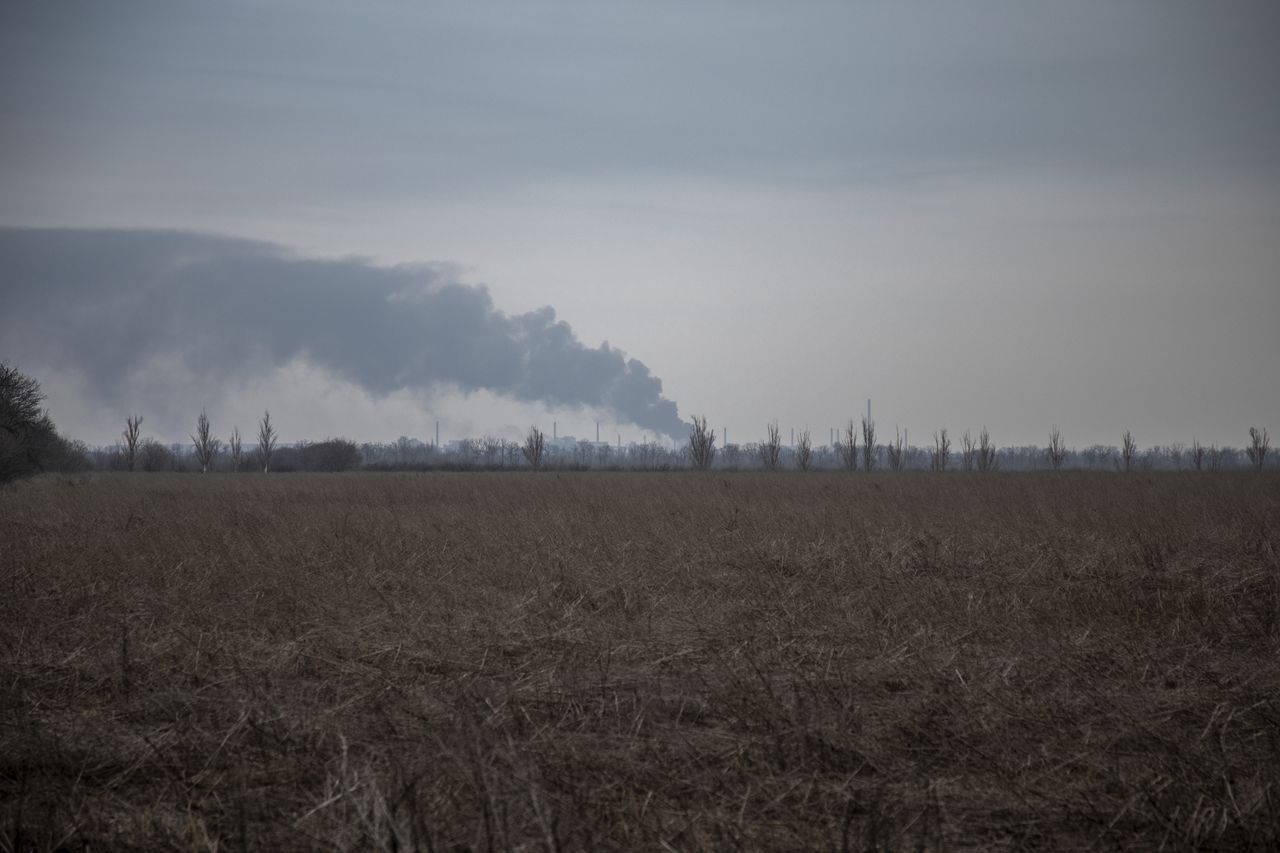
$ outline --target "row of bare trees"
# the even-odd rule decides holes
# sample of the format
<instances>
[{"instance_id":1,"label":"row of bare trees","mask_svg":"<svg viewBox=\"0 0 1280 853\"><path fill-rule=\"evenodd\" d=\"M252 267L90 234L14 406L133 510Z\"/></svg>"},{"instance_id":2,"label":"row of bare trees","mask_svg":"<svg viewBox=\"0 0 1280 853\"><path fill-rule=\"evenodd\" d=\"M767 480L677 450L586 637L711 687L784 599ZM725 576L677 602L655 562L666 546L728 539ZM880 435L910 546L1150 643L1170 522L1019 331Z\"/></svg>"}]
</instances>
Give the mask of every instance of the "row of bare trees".
<instances>
[{"instance_id":1,"label":"row of bare trees","mask_svg":"<svg viewBox=\"0 0 1280 853\"><path fill-rule=\"evenodd\" d=\"M840 467L849 471L857 471L860 448L864 471L874 470L877 458L875 422L863 417L860 429L852 418L837 436L833 447ZM961 439L959 462L965 472L993 472L999 469L999 454L985 425L976 438L967 429ZM717 453L715 431L709 428L706 416L694 416L687 450L690 466L697 471L710 469ZM766 439L750 447L764 470L775 470L780 467L784 449L777 420L766 425ZM929 468L937 472L948 471L953 458L952 443L948 430L943 428L933 434L933 447L928 449ZM1250 445L1244 450L1252 468L1262 471L1270 449L1269 436L1266 429L1249 428ZM1068 459L1069 452L1060 427L1053 426L1042 454L1053 470L1060 470ZM796 469L806 472L814 465L815 452L809 430L805 429L797 434L790 450ZM1128 472L1138 467L1140 454L1136 440L1130 430L1125 430L1114 463L1117 470ZM904 434L896 428L894 439L883 446L889 470L902 471L907 467L908 451ZM1205 448L1195 440L1187 454L1193 469L1217 468L1218 450ZM1182 445L1173 448L1181 457ZM859 432L863 443L859 449Z\"/></svg>"},{"instance_id":2,"label":"row of bare trees","mask_svg":"<svg viewBox=\"0 0 1280 853\"><path fill-rule=\"evenodd\" d=\"M1244 450L1251 467L1256 471L1263 471L1270 448L1269 434L1265 427L1261 430L1251 427L1249 431L1250 443ZM1198 471L1207 469L1215 470L1219 467L1220 451L1216 446L1205 447L1197 440L1193 440L1191 447L1185 453L1192 469ZM1125 472L1134 471L1139 459L1139 448L1131 431L1126 429L1123 435L1118 454L1114 461L1116 469ZM1050 431L1049 442L1045 450L1045 456L1054 470L1058 470L1063 466L1068 454L1060 429L1056 426ZM1174 445L1169 449L1181 459L1183 451L1183 445Z\"/></svg>"},{"instance_id":3,"label":"row of bare trees","mask_svg":"<svg viewBox=\"0 0 1280 853\"><path fill-rule=\"evenodd\" d=\"M222 449L222 441L214 435L207 413L202 410L196 421L196 430L191 436L193 451L202 473L208 473ZM126 419L126 427L122 434L121 449L126 469L133 472L153 445L159 447L157 443L142 439L141 428L143 417L132 413ZM257 443L254 453L258 465L265 474L269 471L271 459L278 441L278 434L271 420L270 412L266 411L259 423ZM242 438L237 426L233 430L227 445L233 469L237 473L244 461ZM143 465L149 470L151 465Z\"/></svg>"},{"instance_id":4,"label":"row of bare trees","mask_svg":"<svg viewBox=\"0 0 1280 853\"><path fill-rule=\"evenodd\" d=\"M720 455L730 467L737 467L744 453L766 471L780 469L785 451L796 469L806 472L816 465L831 467L832 462L848 471L875 470L882 449L889 470L903 471L914 454L917 467L926 456L930 470L948 472L956 456L948 429L935 431L932 446L923 450L907 446L905 434L896 428L893 440L881 446L876 443L876 424L868 419L850 420L837 436L832 447L814 448L809 429L800 430L789 449L783 445L777 420L766 425L766 439L754 445L718 447L716 433L705 416L693 417L684 458L693 470L710 470ZM985 425L976 437L967 429L960 440L959 465L966 472L993 472L1000 468L999 454ZM139 461L147 471L161 467L151 457L160 444L141 437L142 416L132 415L127 418L121 450L126 469L134 470ZM202 473L210 470L224 445L214 434L206 411L201 411L191 438L194 455ZM1119 472L1151 467L1150 455L1142 456L1132 432L1125 430L1120 447L1104 454ZM522 455L529 468L539 470L546 464L548 448L544 432L532 426L522 445L509 445L514 459ZM257 446L251 450L261 471L268 472L278 435L267 411L258 425ZM1060 428L1054 425L1040 454L1052 470L1060 470L1074 451L1069 451ZM1270 450L1268 430L1249 429L1251 443L1244 451L1252 468L1262 471ZM1193 470L1217 469L1222 455L1216 446L1207 448L1195 440L1185 454ZM238 427L233 430L225 446L233 471L239 471L247 456ZM665 460L657 467L680 466L680 452L663 451ZM1005 448L1004 453L1018 452L1025 461L1028 448ZM614 464L635 466L636 460L629 457ZM1182 444L1168 449L1183 459ZM592 467L593 461L586 459L576 461L580 467ZM1083 454L1087 458L1097 448L1091 448Z\"/></svg>"}]
</instances>

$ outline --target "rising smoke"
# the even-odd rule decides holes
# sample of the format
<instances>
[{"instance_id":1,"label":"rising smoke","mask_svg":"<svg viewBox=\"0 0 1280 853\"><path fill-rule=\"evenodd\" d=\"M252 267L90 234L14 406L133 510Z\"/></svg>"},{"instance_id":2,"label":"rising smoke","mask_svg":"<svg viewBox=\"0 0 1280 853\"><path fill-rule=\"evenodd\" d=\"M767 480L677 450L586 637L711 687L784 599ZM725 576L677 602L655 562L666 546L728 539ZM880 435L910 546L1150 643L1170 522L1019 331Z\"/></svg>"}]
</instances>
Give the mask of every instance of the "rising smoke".
<instances>
[{"instance_id":1,"label":"rising smoke","mask_svg":"<svg viewBox=\"0 0 1280 853\"><path fill-rule=\"evenodd\" d=\"M680 438L686 433L674 402L663 397L661 380L643 363L606 344L586 347L550 307L515 316L498 311L485 287L461 283L454 268L443 265L378 266L359 259L322 260L299 257L275 244L181 232L148 231L0 229L0 340L5 356L84 373L90 387L110 402L133 374L161 362L182 367L181 374L209 381L302 358L375 394L452 387L468 392L484 390L517 400L561 407L589 407L640 427Z\"/></svg>"}]
</instances>

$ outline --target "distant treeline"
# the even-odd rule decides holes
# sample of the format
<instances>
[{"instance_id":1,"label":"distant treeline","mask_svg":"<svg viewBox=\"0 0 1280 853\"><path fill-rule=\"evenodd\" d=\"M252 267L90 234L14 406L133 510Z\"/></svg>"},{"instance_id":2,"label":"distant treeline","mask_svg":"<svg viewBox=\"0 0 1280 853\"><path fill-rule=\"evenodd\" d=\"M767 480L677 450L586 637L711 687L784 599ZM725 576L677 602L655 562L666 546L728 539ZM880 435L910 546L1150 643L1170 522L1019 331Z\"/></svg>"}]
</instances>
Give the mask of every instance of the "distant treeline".
<instances>
[{"instance_id":1,"label":"distant treeline","mask_svg":"<svg viewBox=\"0 0 1280 853\"><path fill-rule=\"evenodd\" d=\"M933 434L933 446L910 446L896 430L893 442L878 441L875 423L865 419L832 433L832 444L814 445L807 430L792 434L790 445L783 443L777 422L766 425L766 438L756 443L718 445L705 417L694 417L686 445L674 447L648 442L627 445L548 437L534 426L522 443L490 437L452 441L443 447L404 436L394 443L358 443L342 437L282 446L268 412L257 425L257 435L246 442L235 427L224 442L216 436L205 411L197 417L191 443L163 443L142 433L143 417L131 414L116 445L94 448L59 435L48 415L39 407L43 399L37 382L0 363L0 482L44 471L64 472L99 471L275 473L296 472L475 470L684 470L910 471L915 470L984 472L1076 469L1131 471L1223 470L1276 468L1266 430L1248 429L1250 443L1242 448L1177 444L1141 448L1128 430L1118 446L1094 445L1081 449L1068 448L1058 427L1049 431L1047 444L997 447L985 427L975 436L967 429L957 444L944 428Z\"/></svg>"},{"instance_id":2,"label":"distant treeline","mask_svg":"<svg viewBox=\"0 0 1280 853\"><path fill-rule=\"evenodd\" d=\"M530 469L520 443L501 439L461 440L439 447L409 439L388 443L361 443L338 438L275 447L271 457L271 472L406 471L472 471ZM617 445L582 441L572 445L546 443L540 465L543 470L622 470L655 471L678 470L693 468L688 447L672 448L652 443ZM799 470L801 450L793 446L781 446L776 467L762 460L761 443L717 447L710 469L720 471L779 469ZM139 444L134 471L200 472L201 467L192 444L165 444L146 438ZM1190 447L1175 444L1151 447L1138 451L1131 460L1131 471L1197 470ZM1082 449L1067 449L1059 467L1063 470L1122 470L1124 449L1118 446L1093 445ZM995 451L995 470L1017 472L1054 469L1045 445L1002 446ZM926 471L934 469L935 448L903 445L900 468L890 467L890 445L877 444L873 454L873 471ZM1204 446L1199 470L1245 470L1253 467L1246 448ZM85 449L82 470L130 471L124 447ZM838 471L846 468L838 445L812 447L808 471ZM210 471L250 473L259 471L252 463L235 465L224 448L213 457ZM964 472L966 467L962 452L953 452L944 470ZM1276 468L1274 454L1269 454L1264 467Z\"/></svg>"}]
</instances>

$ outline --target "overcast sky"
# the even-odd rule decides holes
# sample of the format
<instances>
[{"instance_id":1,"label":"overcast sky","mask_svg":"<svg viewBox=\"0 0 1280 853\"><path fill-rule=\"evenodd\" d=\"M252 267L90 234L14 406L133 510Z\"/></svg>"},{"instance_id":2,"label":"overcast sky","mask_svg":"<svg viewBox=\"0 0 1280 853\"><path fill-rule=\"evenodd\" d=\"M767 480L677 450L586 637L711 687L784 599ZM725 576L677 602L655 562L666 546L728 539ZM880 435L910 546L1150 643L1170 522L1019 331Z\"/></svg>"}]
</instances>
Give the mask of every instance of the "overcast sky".
<instances>
[{"instance_id":1,"label":"overcast sky","mask_svg":"<svg viewBox=\"0 0 1280 853\"><path fill-rule=\"evenodd\" d=\"M881 435L900 424L920 443L935 429L989 426L998 444L1039 443L1056 423L1070 444L1117 443L1125 427L1144 445L1188 440L1243 445L1250 425L1280 427L1280 6L1273 2L1158 2L524 3L6 3L0 7L0 227L0 251L0 357L41 379L61 429L96 444L114 441L126 412L143 412L148 433L178 441L204 405L218 430L250 424L269 405L287 440L342 434L366 441L432 433L519 435L531 422L584 436L639 438L704 413L735 442L761 438L766 421L811 429L817 441L872 400Z\"/></svg>"}]
</instances>

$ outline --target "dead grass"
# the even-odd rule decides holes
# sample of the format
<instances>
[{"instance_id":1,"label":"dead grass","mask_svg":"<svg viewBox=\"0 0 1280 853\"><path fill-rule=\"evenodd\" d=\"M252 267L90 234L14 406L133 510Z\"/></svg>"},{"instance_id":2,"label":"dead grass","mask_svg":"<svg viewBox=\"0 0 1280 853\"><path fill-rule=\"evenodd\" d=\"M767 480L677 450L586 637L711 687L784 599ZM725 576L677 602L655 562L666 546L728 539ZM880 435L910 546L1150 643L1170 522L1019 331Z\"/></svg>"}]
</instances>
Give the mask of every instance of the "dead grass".
<instances>
[{"instance_id":1,"label":"dead grass","mask_svg":"<svg viewBox=\"0 0 1280 853\"><path fill-rule=\"evenodd\" d=\"M1276 849L1280 834L1280 479L1238 475L545 474L203 476L136 475L38 479L0 491L0 849L609 849L918 849L999 848Z\"/></svg>"}]
</instances>

